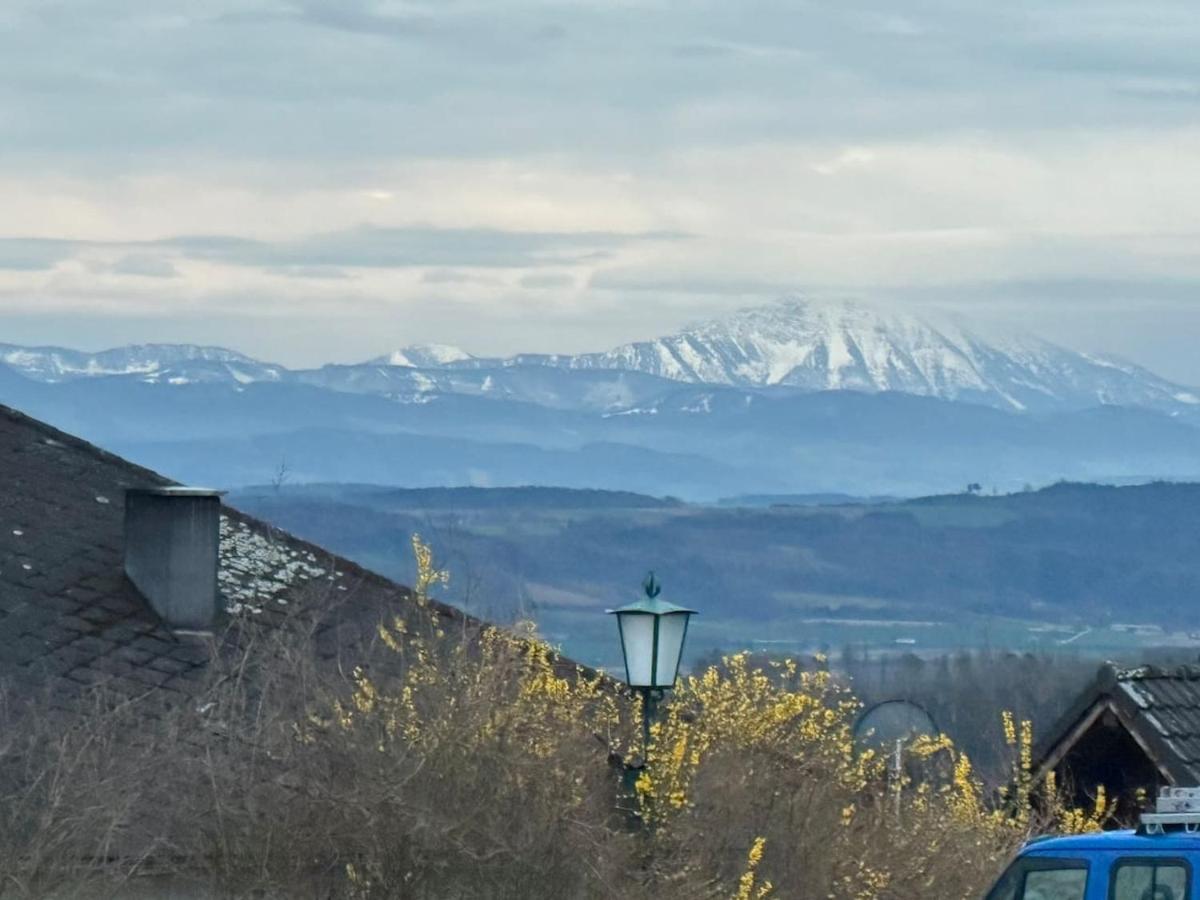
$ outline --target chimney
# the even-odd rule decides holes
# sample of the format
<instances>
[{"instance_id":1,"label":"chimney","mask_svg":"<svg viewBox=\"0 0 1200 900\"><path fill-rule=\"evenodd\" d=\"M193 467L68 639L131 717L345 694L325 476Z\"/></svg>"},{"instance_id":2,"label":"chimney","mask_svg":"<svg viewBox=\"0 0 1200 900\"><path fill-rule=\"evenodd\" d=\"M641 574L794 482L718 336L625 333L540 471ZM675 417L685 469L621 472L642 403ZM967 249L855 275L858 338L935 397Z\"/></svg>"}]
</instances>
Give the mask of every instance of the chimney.
<instances>
[{"instance_id":1,"label":"chimney","mask_svg":"<svg viewBox=\"0 0 1200 900\"><path fill-rule=\"evenodd\" d=\"M125 544L124 567L126 574L161 618L173 629L207 631L214 625L218 610L218 583L219 523L222 492L208 489L185 487L127 489L125 499Z\"/></svg>"}]
</instances>

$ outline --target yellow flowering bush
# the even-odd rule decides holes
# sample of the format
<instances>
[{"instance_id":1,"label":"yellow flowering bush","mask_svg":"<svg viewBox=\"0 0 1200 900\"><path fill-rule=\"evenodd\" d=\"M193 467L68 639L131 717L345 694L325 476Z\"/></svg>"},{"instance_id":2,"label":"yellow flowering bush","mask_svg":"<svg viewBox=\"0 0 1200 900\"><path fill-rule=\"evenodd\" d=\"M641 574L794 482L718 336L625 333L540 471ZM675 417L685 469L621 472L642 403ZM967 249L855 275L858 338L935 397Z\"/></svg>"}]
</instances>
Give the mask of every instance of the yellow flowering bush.
<instances>
[{"instance_id":1,"label":"yellow flowering bush","mask_svg":"<svg viewBox=\"0 0 1200 900\"><path fill-rule=\"evenodd\" d=\"M447 582L447 575L435 567L429 547L415 536L412 542L418 570L410 613L379 624L377 638L392 656L375 672L354 668L348 697L331 699L328 714L314 712L303 727L300 742L346 767L337 789L349 795L340 813L350 815L343 832L356 835L344 871L344 893L363 898L402 896L470 896L469 884L485 881L495 896L525 896L531 885L554 883L569 896L601 896L617 860L627 860L634 835L618 827L610 753L625 746L625 734L633 732L621 715L623 705L600 674L562 663L546 643L489 626L464 635L447 633L429 591Z\"/></svg>"},{"instance_id":2,"label":"yellow flowering bush","mask_svg":"<svg viewBox=\"0 0 1200 900\"><path fill-rule=\"evenodd\" d=\"M563 664L547 643L490 627L466 640L443 632L429 592L446 581L423 541L413 538L418 568L413 615L381 624L378 638L393 653L394 669L386 678L354 669L349 697L331 702L330 715L309 717L303 742L337 749L354 764L355 780L375 793L359 799L385 827L356 845L344 865L343 892L357 898L468 895L456 874L485 872L492 896L522 896L536 884L552 884L554 897L794 898L820 900L974 896L1023 839L1042 826L1074 831L1098 828L1112 810L1102 796L1093 810L1068 810L1059 801L1052 781L1033 796L1030 726L1005 714L1004 728L1013 763L1013 782L996 795L986 790L967 759L945 735L917 739L904 749L905 771L889 772L889 759L855 745L852 732L860 704L819 658L811 669L789 661L753 661L746 653L727 656L720 665L681 679L654 721L644 763L627 793L621 764L641 757L638 699L601 675Z\"/></svg>"},{"instance_id":3,"label":"yellow flowering bush","mask_svg":"<svg viewBox=\"0 0 1200 900\"><path fill-rule=\"evenodd\" d=\"M851 732L858 705L844 689L835 685L828 670L800 671L794 661L772 662L770 670L750 668L746 653L726 657L722 670L712 667L700 675L682 678L660 721L653 725L647 772L638 782L638 793L648 820L662 820L693 805L693 782L710 754L751 753L770 747L777 761L785 764L794 772L806 772L832 778L851 792L861 791L878 771L878 762L872 753L856 753Z\"/></svg>"}]
</instances>

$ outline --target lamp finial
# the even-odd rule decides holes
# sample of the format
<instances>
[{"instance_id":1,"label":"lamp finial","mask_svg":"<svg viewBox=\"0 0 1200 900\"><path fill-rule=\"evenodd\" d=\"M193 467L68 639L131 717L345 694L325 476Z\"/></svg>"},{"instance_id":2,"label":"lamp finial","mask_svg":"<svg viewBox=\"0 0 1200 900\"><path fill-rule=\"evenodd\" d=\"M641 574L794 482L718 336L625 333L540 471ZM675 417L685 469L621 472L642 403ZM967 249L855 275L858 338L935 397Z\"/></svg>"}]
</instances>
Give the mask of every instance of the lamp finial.
<instances>
[{"instance_id":1,"label":"lamp finial","mask_svg":"<svg viewBox=\"0 0 1200 900\"><path fill-rule=\"evenodd\" d=\"M661 592L661 585L657 580L653 571L650 570L643 582L643 588L647 597L651 599L657 598Z\"/></svg>"}]
</instances>

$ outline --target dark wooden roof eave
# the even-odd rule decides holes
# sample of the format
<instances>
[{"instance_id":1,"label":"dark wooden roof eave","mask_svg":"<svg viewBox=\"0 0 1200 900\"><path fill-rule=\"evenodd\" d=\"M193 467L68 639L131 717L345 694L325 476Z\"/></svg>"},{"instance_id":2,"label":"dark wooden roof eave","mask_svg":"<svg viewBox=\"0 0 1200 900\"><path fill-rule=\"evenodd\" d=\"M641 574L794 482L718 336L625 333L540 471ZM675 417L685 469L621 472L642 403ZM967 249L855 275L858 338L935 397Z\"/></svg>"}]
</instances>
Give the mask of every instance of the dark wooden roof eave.
<instances>
[{"instance_id":1,"label":"dark wooden roof eave","mask_svg":"<svg viewBox=\"0 0 1200 900\"><path fill-rule=\"evenodd\" d=\"M1040 783L1062 760L1074 742L1089 728L1099 714L1106 710L1111 711L1136 743L1140 746L1167 781L1176 785L1187 785L1197 781L1197 775L1158 729L1148 726L1142 708L1122 686L1116 665L1107 661L1100 668L1094 680L1035 747L1032 775L1035 783Z\"/></svg>"}]
</instances>

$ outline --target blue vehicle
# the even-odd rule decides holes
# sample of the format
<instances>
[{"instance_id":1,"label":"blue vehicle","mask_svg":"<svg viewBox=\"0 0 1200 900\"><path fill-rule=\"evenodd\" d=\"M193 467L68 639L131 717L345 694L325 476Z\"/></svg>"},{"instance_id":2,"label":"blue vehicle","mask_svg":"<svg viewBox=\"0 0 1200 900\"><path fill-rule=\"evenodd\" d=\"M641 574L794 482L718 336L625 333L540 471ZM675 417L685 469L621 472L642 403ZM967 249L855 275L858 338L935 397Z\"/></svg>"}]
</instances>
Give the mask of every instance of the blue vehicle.
<instances>
[{"instance_id":1,"label":"blue vehicle","mask_svg":"<svg viewBox=\"0 0 1200 900\"><path fill-rule=\"evenodd\" d=\"M1066 837L1040 838L1028 843L990 891L985 900L1200 900L1200 790L1192 788L1163 788L1155 813L1143 815L1139 829Z\"/></svg>"}]
</instances>

